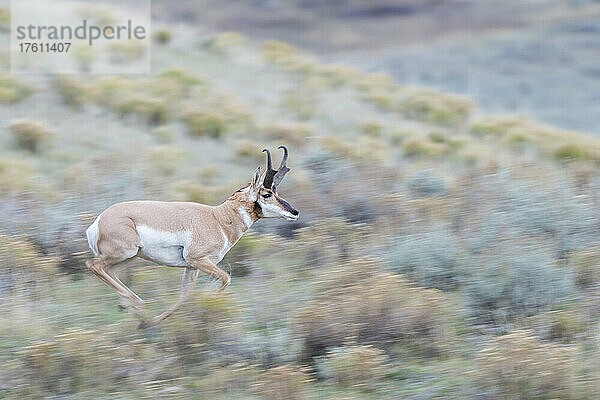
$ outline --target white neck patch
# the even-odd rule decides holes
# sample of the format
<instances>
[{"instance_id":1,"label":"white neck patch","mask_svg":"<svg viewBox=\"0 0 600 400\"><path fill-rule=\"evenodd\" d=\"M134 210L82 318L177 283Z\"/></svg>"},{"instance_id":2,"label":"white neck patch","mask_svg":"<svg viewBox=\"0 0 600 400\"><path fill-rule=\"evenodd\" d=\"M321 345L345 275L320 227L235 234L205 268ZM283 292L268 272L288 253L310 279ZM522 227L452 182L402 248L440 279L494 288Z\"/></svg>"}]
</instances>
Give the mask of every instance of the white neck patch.
<instances>
[{"instance_id":1,"label":"white neck patch","mask_svg":"<svg viewBox=\"0 0 600 400\"><path fill-rule=\"evenodd\" d=\"M251 216L249 214L243 206L239 206L238 210L247 228L250 228L253 223Z\"/></svg>"}]
</instances>

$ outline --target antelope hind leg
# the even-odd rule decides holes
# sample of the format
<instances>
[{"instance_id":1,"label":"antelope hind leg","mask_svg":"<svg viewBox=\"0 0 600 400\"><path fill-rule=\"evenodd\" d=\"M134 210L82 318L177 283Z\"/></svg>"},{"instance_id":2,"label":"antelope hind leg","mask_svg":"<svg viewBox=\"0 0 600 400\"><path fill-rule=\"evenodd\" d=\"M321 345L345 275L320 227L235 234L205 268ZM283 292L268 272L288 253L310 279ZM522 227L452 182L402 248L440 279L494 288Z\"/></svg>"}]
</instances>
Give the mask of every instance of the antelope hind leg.
<instances>
[{"instance_id":1,"label":"antelope hind leg","mask_svg":"<svg viewBox=\"0 0 600 400\"><path fill-rule=\"evenodd\" d=\"M142 320L137 329L145 329L156 325L169 316L179 308L190 296L193 292L197 278L199 274L199 270L194 268L186 267L183 273L182 278L180 297L176 304L159 315L153 318L149 321Z\"/></svg>"},{"instance_id":2,"label":"antelope hind leg","mask_svg":"<svg viewBox=\"0 0 600 400\"><path fill-rule=\"evenodd\" d=\"M99 257L87 262L86 264L89 269L104 282L115 290L123 302L130 303L133 307L135 312L139 317L144 318L145 314L144 302L141 298L125 285L115 276L109 272L111 267L115 265L107 262L101 257Z\"/></svg>"}]
</instances>

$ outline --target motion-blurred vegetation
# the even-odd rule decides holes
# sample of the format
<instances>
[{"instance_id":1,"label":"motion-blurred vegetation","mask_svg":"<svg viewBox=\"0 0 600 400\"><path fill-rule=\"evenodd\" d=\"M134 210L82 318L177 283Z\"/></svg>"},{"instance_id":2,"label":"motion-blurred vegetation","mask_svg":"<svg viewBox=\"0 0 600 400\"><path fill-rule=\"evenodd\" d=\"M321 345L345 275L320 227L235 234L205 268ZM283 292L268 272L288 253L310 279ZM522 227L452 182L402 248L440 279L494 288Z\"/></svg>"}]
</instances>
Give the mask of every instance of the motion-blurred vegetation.
<instances>
[{"instance_id":1,"label":"motion-blurred vegetation","mask_svg":"<svg viewBox=\"0 0 600 400\"><path fill-rule=\"evenodd\" d=\"M122 399L147 398L255 398L278 399L354 398L592 399L600 397L600 250L600 139L580 133L568 132L515 117L483 115L468 98L403 85L385 74L368 72L344 65L323 63L293 46L273 40L258 45L236 33L198 36L166 25L155 31L152 76L0 76L0 111L6 116L0 151L0 398ZM247 182L254 168L264 163L260 149L287 143L292 171L280 190L302 213L296 224L267 220L257 223L220 264L234 276L226 294L216 298L214 278L204 277L193 300L159 327L137 332L135 316L119 312L116 294L85 270L84 261L91 257L83 232L96 215L113 202L136 199L186 200L216 204ZM136 261L121 274L155 313L177 300L179 271ZM140 56L135 48L114 48L114 63Z\"/></svg>"}]
</instances>

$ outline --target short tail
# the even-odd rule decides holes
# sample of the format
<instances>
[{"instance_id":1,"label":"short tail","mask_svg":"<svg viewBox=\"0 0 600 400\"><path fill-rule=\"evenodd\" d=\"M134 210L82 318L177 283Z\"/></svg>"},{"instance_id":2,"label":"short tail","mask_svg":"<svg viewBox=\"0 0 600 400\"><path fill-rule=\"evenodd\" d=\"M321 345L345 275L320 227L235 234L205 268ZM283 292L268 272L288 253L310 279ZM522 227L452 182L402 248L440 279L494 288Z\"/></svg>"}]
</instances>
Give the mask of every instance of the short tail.
<instances>
[{"instance_id":1,"label":"short tail","mask_svg":"<svg viewBox=\"0 0 600 400\"><path fill-rule=\"evenodd\" d=\"M87 241L88 239L88 244L93 253L95 257L99 257L98 245L99 231L98 224L99 216L93 223L93 224L88 227L86 231Z\"/></svg>"}]
</instances>

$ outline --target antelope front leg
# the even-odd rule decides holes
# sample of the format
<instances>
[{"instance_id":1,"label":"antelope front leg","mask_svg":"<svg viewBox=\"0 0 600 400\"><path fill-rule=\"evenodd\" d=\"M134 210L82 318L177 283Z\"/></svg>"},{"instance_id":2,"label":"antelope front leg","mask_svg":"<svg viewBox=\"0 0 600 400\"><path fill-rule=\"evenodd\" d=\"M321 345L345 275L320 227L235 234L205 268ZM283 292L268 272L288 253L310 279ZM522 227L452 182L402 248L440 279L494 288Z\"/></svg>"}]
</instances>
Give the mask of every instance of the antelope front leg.
<instances>
[{"instance_id":1,"label":"antelope front leg","mask_svg":"<svg viewBox=\"0 0 600 400\"><path fill-rule=\"evenodd\" d=\"M221 269L207 258L202 258L198 259L191 259L187 261L194 267L210 275L215 276L220 279L222 283L218 291L219 294L223 292L229 285L231 281L230 275Z\"/></svg>"}]
</instances>

